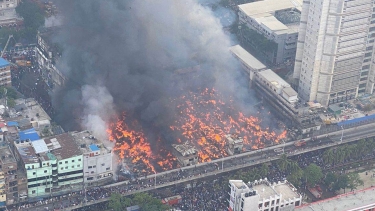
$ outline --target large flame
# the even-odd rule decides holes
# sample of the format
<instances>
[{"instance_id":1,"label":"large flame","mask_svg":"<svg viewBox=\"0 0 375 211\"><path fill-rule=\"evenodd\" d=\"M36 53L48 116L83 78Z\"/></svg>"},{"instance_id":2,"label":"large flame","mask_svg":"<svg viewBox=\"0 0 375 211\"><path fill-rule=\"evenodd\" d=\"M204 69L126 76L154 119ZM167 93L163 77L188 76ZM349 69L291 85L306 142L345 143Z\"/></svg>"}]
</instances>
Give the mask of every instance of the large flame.
<instances>
[{"instance_id":1,"label":"large flame","mask_svg":"<svg viewBox=\"0 0 375 211\"><path fill-rule=\"evenodd\" d=\"M171 105L177 105L176 121L169 127L175 135L175 143L179 143L188 141L197 148L200 162L204 162L227 155L225 134L236 134L244 138L244 146L254 149L262 148L268 142L278 143L281 139L286 137L286 130L278 135L267 128L263 129L260 125L260 119L252 116L246 116L242 113L237 111L234 107L223 102L214 89L206 89L199 93L189 92L186 96L172 100ZM116 140L116 145L114 150L119 153L121 159L129 159L133 164L143 163L145 167L145 171L154 172L159 169L170 169L176 166L176 160L169 151L170 147L170 143L162 139L163 134L158 134L158 139L156 142L160 149L152 149L148 140L139 126L136 121L129 123L127 119L127 115L123 114L116 123L113 123L108 131L111 140Z\"/></svg>"}]
</instances>

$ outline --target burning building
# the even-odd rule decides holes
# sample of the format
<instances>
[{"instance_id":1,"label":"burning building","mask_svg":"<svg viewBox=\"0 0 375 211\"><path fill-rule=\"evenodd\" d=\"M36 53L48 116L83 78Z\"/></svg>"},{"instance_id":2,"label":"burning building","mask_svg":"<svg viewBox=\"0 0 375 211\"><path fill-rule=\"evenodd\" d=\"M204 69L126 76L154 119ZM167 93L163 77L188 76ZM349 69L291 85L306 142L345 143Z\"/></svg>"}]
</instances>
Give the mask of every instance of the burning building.
<instances>
[{"instance_id":1,"label":"burning building","mask_svg":"<svg viewBox=\"0 0 375 211\"><path fill-rule=\"evenodd\" d=\"M238 154L242 152L243 150L243 138L238 136L239 135L233 134L229 134L225 136L227 141L227 151L229 155Z\"/></svg>"},{"instance_id":2,"label":"burning building","mask_svg":"<svg viewBox=\"0 0 375 211\"><path fill-rule=\"evenodd\" d=\"M189 166L194 165L198 163L198 153L195 147L190 144L187 142L183 143L185 144L172 144L173 148L173 150L172 154L174 154L181 165L182 166Z\"/></svg>"}]
</instances>

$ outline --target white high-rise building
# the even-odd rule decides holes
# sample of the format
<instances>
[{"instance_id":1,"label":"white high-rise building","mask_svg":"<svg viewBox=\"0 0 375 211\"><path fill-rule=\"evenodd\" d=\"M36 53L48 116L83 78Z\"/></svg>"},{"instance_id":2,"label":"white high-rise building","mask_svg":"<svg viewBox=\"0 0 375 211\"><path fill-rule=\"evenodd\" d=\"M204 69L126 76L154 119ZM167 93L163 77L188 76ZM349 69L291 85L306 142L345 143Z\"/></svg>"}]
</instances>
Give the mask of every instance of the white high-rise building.
<instances>
[{"instance_id":1,"label":"white high-rise building","mask_svg":"<svg viewBox=\"0 0 375 211\"><path fill-rule=\"evenodd\" d=\"M372 94L374 89L374 77L373 50L375 35L375 12L373 0L305 0L303 1L294 71L294 78L299 79L299 86L298 91L299 97L306 101L317 101L326 106L333 103L344 101L357 97L358 94Z\"/></svg>"}]
</instances>

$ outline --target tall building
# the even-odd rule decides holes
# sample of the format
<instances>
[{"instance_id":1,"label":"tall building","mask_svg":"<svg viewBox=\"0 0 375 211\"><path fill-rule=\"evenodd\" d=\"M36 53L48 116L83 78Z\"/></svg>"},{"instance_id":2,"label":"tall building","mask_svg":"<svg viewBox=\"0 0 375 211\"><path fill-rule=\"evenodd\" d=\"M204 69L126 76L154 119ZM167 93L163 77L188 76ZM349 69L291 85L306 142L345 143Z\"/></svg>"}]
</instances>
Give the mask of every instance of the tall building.
<instances>
[{"instance_id":1,"label":"tall building","mask_svg":"<svg viewBox=\"0 0 375 211\"><path fill-rule=\"evenodd\" d=\"M295 207L301 205L302 200L302 196L298 194L294 186L287 181L275 183L271 183L266 179L262 180L261 180L246 184L241 180L230 180L229 182L231 190L230 194L229 207L229 211L285 211L294 210Z\"/></svg>"},{"instance_id":2,"label":"tall building","mask_svg":"<svg viewBox=\"0 0 375 211\"><path fill-rule=\"evenodd\" d=\"M10 63L2 58L0 58L0 86L11 86L11 76Z\"/></svg>"},{"instance_id":3,"label":"tall building","mask_svg":"<svg viewBox=\"0 0 375 211\"><path fill-rule=\"evenodd\" d=\"M239 23L244 24L251 29L264 36L266 39L274 41L277 45L276 51L266 55L269 61L275 64L294 60L295 56L297 43L299 22L300 22L302 0L262 0L240 5L239 6ZM249 40L251 43L251 36Z\"/></svg>"},{"instance_id":4,"label":"tall building","mask_svg":"<svg viewBox=\"0 0 375 211\"><path fill-rule=\"evenodd\" d=\"M295 64L293 77L299 79L298 90L299 97L306 101L316 101L326 106L330 104L343 101L357 97L358 94L372 94L374 89L374 71L375 67L373 57L373 48L375 37L375 13L373 9L374 0L305 0L303 2L301 19L300 23Z\"/></svg>"}]
</instances>

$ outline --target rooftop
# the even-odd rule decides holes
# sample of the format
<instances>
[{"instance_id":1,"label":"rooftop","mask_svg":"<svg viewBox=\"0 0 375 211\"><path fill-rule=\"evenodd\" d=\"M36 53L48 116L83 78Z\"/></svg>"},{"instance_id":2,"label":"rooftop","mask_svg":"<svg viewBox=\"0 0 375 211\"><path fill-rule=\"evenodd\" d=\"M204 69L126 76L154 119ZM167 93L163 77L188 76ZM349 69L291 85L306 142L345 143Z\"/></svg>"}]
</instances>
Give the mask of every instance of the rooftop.
<instances>
[{"instance_id":1,"label":"rooftop","mask_svg":"<svg viewBox=\"0 0 375 211\"><path fill-rule=\"evenodd\" d=\"M300 195L296 192L294 190L295 188L288 185L288 183L280 183L275 185L274 188L276 192L282 194L282 198L285 199L291 199L300 197Z\"/></svg>"},{"instance_id":2,"label":"rooftop","mask_svg":"<svg viewBox=\"0 0 375 211\"><path fill-rule=\"evenodd\" d=\"M235 46L230 47L230 51L239 59L244 63L253 69L256 70L266 69L266 66L252 55L247 51L239 45L235 45Z\"/></svg>"},{"instance_id":3,"label":"rooftop","mask_svg":"<svg viewBox=\"0 0 375 211\"><path fill-rule=\"evenodd\" d=\"M291 87L287 87L283 89L283 92L289 96L289 97L293 96L297 96L298 95L296 91Z\"/></svg>"},{"instance_id":4,"label":"rooftop","mask_svg":"<svg viewBox=\"0 0 375 211\"><path fill-rule=\"evenodd\" d=\"M75 141L77 146L78 146L80 151L83 153L87 153L96 151L100 150L100 154L103 154L111 152L111 149L105 146L102 141L98 139L94 136L92 134L90 131L82 131L78 132L75 132L71 133L71 135Z\"/></svg>"},{"instance_id":5,"label":"rooftop","mask_svg":"<svg viewBox=\"0 0 375 211\"><path fill-rule=\"evenodd\" d=\"M291 9L291 8L295 8L296 10L301 11L302 9L301 5L302 7L303 0L261 0L263 1L258 1L245 4L239 5L239 9L245 13L247 15L255 18L260 17L274 16L275 11Z\"/></svg>"},{"instance_id":6,"label":"rooftop","mask_svg":"<svg viewBox=\"0 0 375 211\"><path fill-rule=\"evenodd\" d=\"M344 211L364 210L368 210L367 206L373 205L374 207L375 203L374 199L375 193L375 187L371 187L369 188L344 194L331 198L303 205L295 208L296 211L312 211L310 210L319 211L323 211L340 210Z\"/></svg>"},{"instance_id":7,"label":"rooftop","mask_svg":"<svg viewBox=\"0 0 375 211\"><path fill-rule=\"evenodd\" d=\"M290 87L290 84L288 83L283 79L279 76L273 71L271 69L267 69L267 70L260 71L259 74L261 76L270 83L274 86L278 88L283 88Z\"/></svg>"},{"instance_id":8,"label":"rooftop","mask_svg":"<svg viewBox=\"0 0 375 211\"><path fill-rule=\"evenodd\" d=\"M252 18L257 22L272 31L276 33L287 33L289 34L294 33L298 33L298 29L300 18L302 8L301 7L303 0L263 0L240 5L239 4L239 9L248 16Z\"/></svg>"},{"instance_id":9,"label":"rooftop","mask_svg":"<svg viewBox=\"0 0 375 211\"><path fill-rule=\"evenodd\" d=\"M3 164L16 162L16 161L8 146L6 146L1 148L0 149L0 155L1 157L0 162Z\"/></svg>"},{"instance_id":10,"label":"rooftop","mask_svg":"<svg viewBox=\"0 0 375 211\"><path fill-rule=\"evenodd\" d=\"M9 65L10 63L4 59L2 58L0 58L0 67L4 67Z\"/></svg>"},{"instance_id":11,"label":"rooftop","mask_svg":"<svg viewBox=\"0 0 375 211\"><path fill-rule=\"evenodd\" d=\"M172 144L172 145L176 151L177 150L182 156L194 155L193 154L197 153L197 151L194 146L191 145L187 142L183 144Z\"/></svg>"},{"instance_id":12,"label":"rooftop","mask_svg":"<svg viewBox=\"0 0 375 211\"><path fill-rule=\"evenodd\" d=\"M245 189L249 187L241 180L230 180L229 183L234 185L235 186L239 189Z\"/></svg>"},{"instance_id":13,"label":"rooftop","mask_svg":"<svg viewBox=\"0 0 375 211\"><path fill-rule=\"evenodd\" d=\"M82 154L79 147L75 141L73 136L68 133L64 133L59 135L50 137L45 139L45 141L48 147L55 148L51 153L55 156L60 160L62 159L66 159L72 157L77 156Z\"/></svg>"},{"instance_id":14,"label":"rooftop","mask_svg":"<svg viewBox=\"0 0 375 211\"><path fill-rule=\"evenodd\" d=\"M266 184L260 184L253 186L252 190L253 189L257 191L257 194L259 194L261 199L264 198L271 198L269 197L277 195L277 192L270 186Z\"/></svg>"},{"instance_id":15,"label":"rooftop","mask_svg":"<svg viewBox=\"0 0 375 211\"><path fill-rule=\"evenodd\" d=\"M39 161L39 160L36 154L34 149L31 145L30 142L26 142L24 143L20 143L16 144L16 147L19 153L21 158L25 164L38 163Z\"/></svg>"},{"instance_id":16,"label":"rooftop","mask_svg":"<svg viewBox=\"0 0 375 211\"><path fill-rule=\"evenodd\" d=\"M299 198L300 196L296 191L295 187L294 187L287 181L286 180L282 182L280 181L277 183L272 183L272 184L266 179L263 180L255 181L251 183L252 187L252 189L257 191L257 194L259 194L261 199L263 198L266 199L276 195L282 195L282 200L286 200L295 198Z\"/></svg>"}]
</instances>

